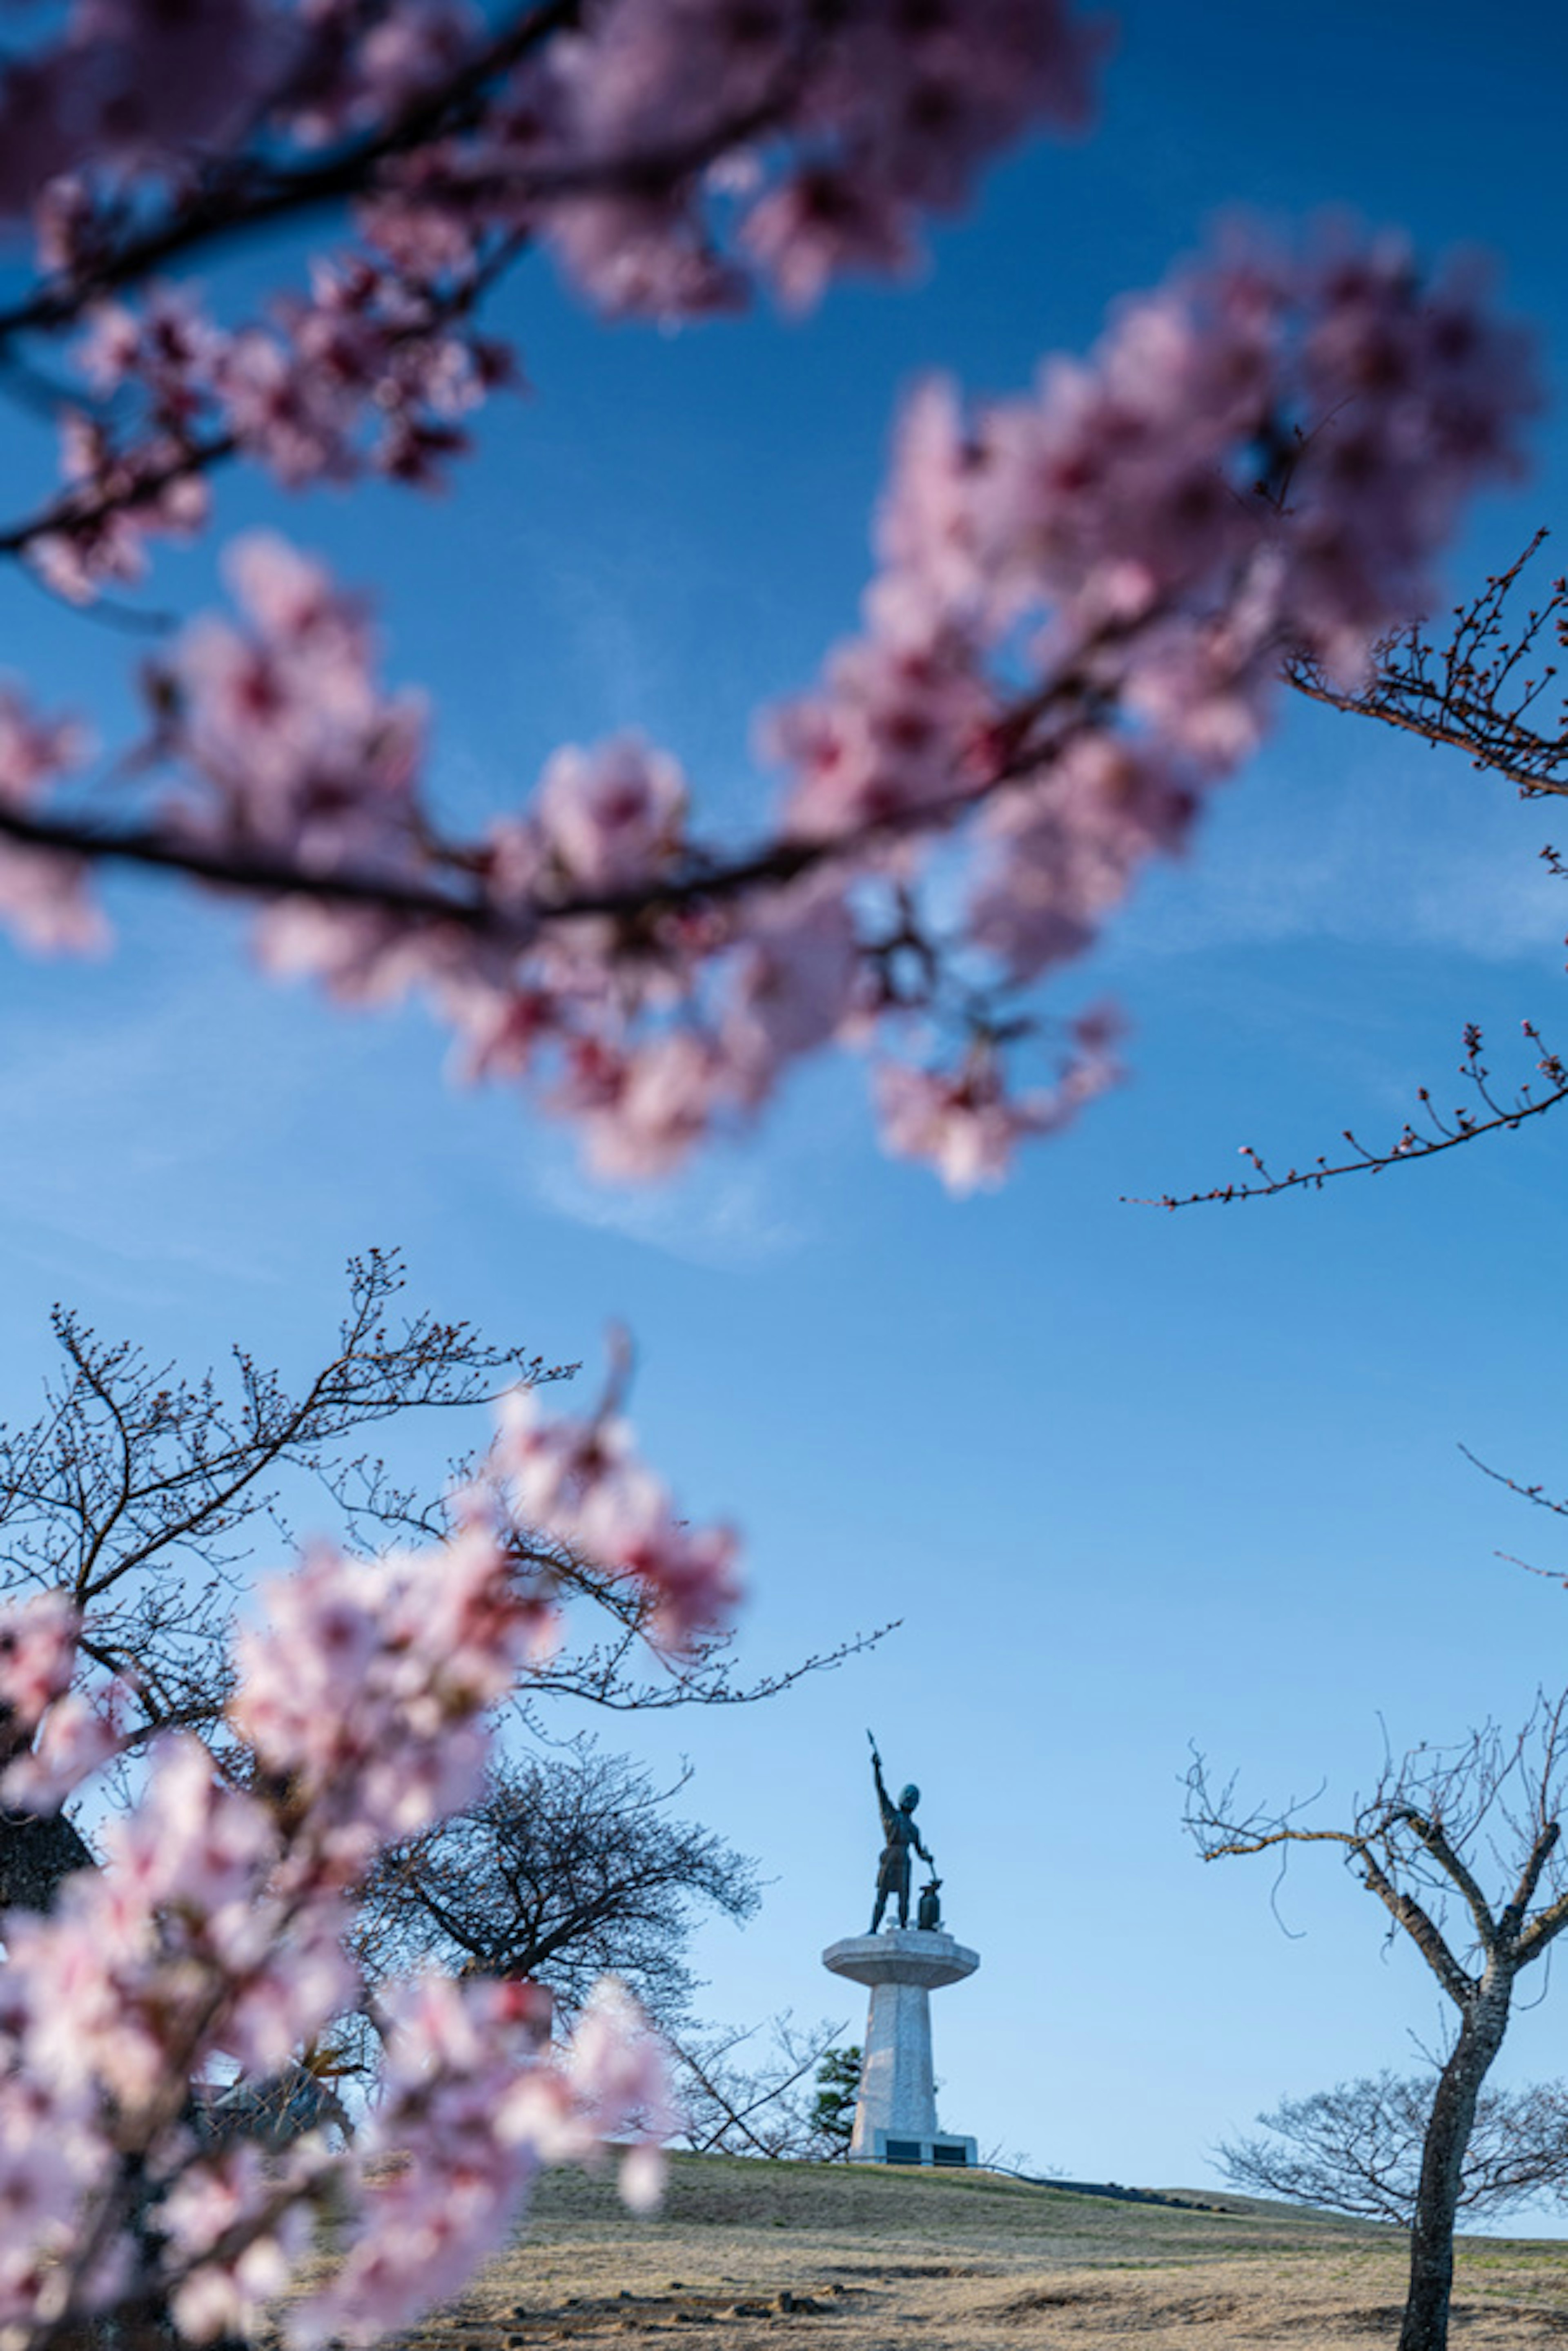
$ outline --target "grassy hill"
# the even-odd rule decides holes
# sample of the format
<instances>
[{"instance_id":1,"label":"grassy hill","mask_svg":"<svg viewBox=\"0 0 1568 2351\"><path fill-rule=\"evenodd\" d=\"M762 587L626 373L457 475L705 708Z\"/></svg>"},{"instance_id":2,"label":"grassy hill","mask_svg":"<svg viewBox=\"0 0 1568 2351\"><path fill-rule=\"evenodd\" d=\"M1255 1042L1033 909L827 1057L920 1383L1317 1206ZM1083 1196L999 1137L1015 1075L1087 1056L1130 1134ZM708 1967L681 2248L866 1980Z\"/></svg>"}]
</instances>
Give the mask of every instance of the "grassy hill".
<instances>
[{"instance_id":1,"label":"grassy hill","mask_svg":"<svg viewBox=\"0 0 1568 2351\"><path fill-rule=\"evenodd\" d=\"M1113 2201L979 2172L964 2174L675 2157L663 2212L640 2221L620 2208L612 2181L565 2171L546 2176L527 2233L443 2319L407 2339L415 2351L632 2351L633 2338L709 2329L705 2351L907 2351L924 2336L931 2351L1092 2351L1135 2335L1141 2351L1239 2351L1289 2342L1292 2351L1389 2345L1402 2302L1406 2248L1399 2231L1299 2209L1199 2191L1162 2205ZM1461 2246L1455 2339L1463 2351L1561 2351L1568 2326L1568 2244L1474 2239Z\"/></svg>"},{"instance_id":2,"label":"grassy hill","mask_svg":"<svg viewBox=\"0 0 1568 2351\"><path fill-rule=\"evenodd\" d=\"M915 2168L758 2162L727 2157L674 2157L663 2211L651 2224L629 2223L617 2204L612 2182L574 2172L551 2173L542 2186L530 2234L538 2242L577 2241L603 2229L619 2244L647 2226L654 2241L672 2232L703 2241L710 2231L747 2237L780 2230L837 2259L849 2246L879 2258L897 2246L913 2257L937 2239L947 2256L1046 2259L1080 2262L1187 2261L1385 2240L1392 2232L1362 2221L1214 2192L1166 2190L1183 2203L1141 2204L1029 2184L998 2173L923 2170Z\"/></svg>"}]
</instances>

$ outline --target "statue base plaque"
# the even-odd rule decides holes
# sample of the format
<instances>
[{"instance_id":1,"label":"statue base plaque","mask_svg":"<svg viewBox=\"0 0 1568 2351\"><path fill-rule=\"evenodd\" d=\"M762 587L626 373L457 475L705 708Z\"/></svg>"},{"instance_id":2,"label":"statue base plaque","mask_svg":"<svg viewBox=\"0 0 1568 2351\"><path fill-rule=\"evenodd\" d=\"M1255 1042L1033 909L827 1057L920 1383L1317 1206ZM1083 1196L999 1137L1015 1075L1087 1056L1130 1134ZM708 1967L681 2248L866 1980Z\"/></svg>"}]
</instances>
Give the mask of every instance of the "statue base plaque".
<instances>
[{"instance_id":1,"label":"statue base plaque","mask_svg":"<svg viewBox=\"0 0 1568 2351\"><path fill-rule=\"evenodd\" d=\"M978 1955L941 1931L895 1928L836 1941L821 1956L829 1971L872 1988L860 2089L850 2153L850 2160L965 2168L977 2160L976 2139L941 2131L936 2120L929 2004L929 1992L970 1976L979 1966Z\"/></svg>"}]
</instances>

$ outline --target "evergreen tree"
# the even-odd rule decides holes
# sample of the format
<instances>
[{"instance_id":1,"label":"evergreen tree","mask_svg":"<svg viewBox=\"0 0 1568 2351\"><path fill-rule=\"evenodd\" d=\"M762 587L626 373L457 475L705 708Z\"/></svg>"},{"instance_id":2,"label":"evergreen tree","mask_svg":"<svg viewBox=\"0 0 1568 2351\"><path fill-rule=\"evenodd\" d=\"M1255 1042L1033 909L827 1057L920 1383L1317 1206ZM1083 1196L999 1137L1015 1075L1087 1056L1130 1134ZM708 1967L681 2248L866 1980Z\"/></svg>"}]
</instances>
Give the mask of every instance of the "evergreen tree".
<instances>
[{"instance_id":1,"label":"evergreen tree","mask_svg":"<svg viewBox=\"0 0 1568 2351\"><path fill-rule=\"evenodd\" d=\"M857 2043L827 2052L816 2071L817 2095L811 2112L811 2126L827 2159L847 2159L860 2087L863 2052Z\"/></svg>"}]
</instances>

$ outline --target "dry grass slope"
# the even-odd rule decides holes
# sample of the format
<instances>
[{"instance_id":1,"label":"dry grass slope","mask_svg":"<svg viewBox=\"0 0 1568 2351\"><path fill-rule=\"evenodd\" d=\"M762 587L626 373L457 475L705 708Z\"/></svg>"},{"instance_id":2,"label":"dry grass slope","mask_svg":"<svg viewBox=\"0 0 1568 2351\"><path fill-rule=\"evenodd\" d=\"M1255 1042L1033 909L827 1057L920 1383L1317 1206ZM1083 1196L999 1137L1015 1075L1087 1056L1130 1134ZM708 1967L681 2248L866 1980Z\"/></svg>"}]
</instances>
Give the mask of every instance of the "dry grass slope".
<instances>
[{"instance_id":1,"label":"dry grass slope","mask_svg":"<svg viewBox=\"0 0 1568 2351\"><path fill-rule=\"evenodd\" d=\"M931 2351L1080 2351L1135 2337L1142 2351L1236 2351L1290 2344L1292 2351L1387 2351L1397 2327L1404 2283L1405 2245L1397 2231L1239 2198L1193 2196L1182 2208L1120 2203L977 2174L964 2176L677 2157L663 2213L650 2221L629 2218L608 2182L566 2172L548 2176L523 2241L490 2266L461 2303L404 2340L413 2351L633 2351L639 2338L674 2335L707 2351L907 2351L924 2339ZM1460 2248L1455 2351L1568 2351L1568 2244L1476 2239Z\"/></svg>"}]
</instances>

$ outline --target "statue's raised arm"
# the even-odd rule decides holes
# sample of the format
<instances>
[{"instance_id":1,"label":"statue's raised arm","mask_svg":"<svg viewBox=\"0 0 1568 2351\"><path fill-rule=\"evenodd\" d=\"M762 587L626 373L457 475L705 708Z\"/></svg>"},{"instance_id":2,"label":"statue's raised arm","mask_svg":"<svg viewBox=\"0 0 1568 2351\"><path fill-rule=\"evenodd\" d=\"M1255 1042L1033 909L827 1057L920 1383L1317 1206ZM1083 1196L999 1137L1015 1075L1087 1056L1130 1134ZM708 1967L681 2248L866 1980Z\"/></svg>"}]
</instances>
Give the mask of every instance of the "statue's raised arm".
<instances>
[{"instance_id":1,"label":"statue's raised arm","mask_svg":"<svg viewBox=\"0 0 1568 2351\"><path fill-rule=\"evenodd\" d=\"M930 1863L931 1857L921 1838L913 1816L921 1792L913 1783L904 1786L895 1805L883 1780L881 1757L869 1730L874 1782L882 1820L884 1842L878 1870L876 1901L870 1932L878 1933L889 1897L897 1897L899 1928L908 1927L912 1851Z\"/></svg>"},{"instance_id":2,"label":"statue's raised arm","mask_svg":"<svg viewBox=\"0 0 1568 2351\"><path fill-rule=\"evenodd\" d=\"M872 1744L872 1760L874 1785L879 1805L884 1838L889 1841L894 1835L897 1809L888 1792L883 1776L881 1758L873 1739Z\"/></svg>"}]
</instances>

